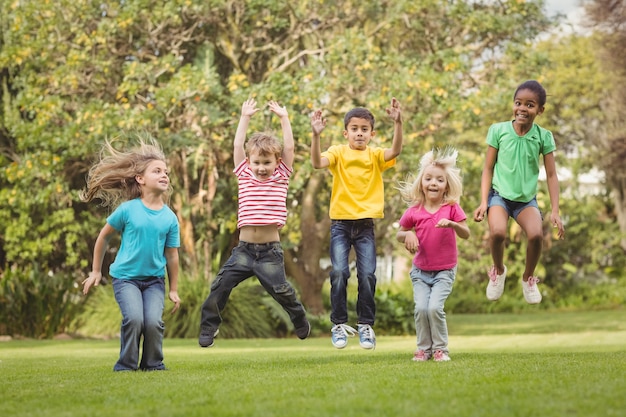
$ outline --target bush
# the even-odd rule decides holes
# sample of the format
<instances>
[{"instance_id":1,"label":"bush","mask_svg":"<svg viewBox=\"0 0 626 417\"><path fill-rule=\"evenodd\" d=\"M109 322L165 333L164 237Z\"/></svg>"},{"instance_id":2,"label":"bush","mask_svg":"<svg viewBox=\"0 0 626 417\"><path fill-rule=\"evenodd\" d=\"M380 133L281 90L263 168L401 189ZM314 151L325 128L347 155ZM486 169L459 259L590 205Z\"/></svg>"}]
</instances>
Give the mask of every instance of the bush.
<instances>
[{"instance_id":1,"label":"bush","mask_svg":"<svg viewBox=\"0 0 626 417\"><path fill-rule=\"evenodd\" d=\"M50 338L57 334L67 331L73 316L82 308L83 300L76 277L58 273L46 273L40 270L37 264L32 264L23 269L7 269L0 277L0 304L2 308L0 312L0 333L6 334L16 337L25 337L41 339Z\"/></svg>"}]
</instances>

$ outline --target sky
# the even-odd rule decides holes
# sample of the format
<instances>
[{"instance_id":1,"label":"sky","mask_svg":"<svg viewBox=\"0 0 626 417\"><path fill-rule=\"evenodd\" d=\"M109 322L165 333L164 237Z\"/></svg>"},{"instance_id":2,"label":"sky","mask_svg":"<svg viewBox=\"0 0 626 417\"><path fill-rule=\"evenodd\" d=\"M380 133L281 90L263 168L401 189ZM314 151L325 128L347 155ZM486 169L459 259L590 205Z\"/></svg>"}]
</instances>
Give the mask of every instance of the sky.
<instances>
[{"instance_id":1,"label":"sky","mask_svg":"<svg viewBox=\"0 0 626 417\"><path fill-rule=\"evenodd\" d=\"M574 24L579 21L580 18L583 13L583 9L582 6L583 0L547 0L545 2L548 15L553 15L556 13L562 13L567 15L567 21Z\"/></svg>"}]
</instances>

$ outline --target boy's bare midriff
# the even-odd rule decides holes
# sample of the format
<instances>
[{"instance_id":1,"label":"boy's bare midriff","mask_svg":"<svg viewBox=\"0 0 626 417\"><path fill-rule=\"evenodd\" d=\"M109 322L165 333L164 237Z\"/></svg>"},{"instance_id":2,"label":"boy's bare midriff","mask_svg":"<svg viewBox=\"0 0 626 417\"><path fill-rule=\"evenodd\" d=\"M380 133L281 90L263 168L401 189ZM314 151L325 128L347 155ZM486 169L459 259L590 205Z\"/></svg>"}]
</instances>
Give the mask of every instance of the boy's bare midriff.
<instances>
[{"instance_id":1,"label":"boy's bare midriff","mask_svg":"<svg viewBox=\"0 0 626 417\"><path fill-rule=\"evenodd\" d=\"M245 226L241 227L239 236L239 240L242 241L252 243L260 243L279 242L280 240L278 228L276 225L261 225L257 226Z\"/></svg>"}]
</instances>

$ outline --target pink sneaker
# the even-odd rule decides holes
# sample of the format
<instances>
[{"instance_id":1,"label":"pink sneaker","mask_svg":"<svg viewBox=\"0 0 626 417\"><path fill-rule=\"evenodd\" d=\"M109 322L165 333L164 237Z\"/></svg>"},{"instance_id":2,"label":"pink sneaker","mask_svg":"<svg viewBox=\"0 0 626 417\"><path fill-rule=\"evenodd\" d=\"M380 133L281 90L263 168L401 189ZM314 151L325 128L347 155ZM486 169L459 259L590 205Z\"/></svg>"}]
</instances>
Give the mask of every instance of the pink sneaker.
<instances>
[{"instance_id":1,"label":"pink sneaker","mask_svg":"<svg viewBox=\"0 0 626 417\"><path fill-rule=\"evenodd\" d=\"M448 354L445 352L441 350L437 350L434 354L434 360L435 362L439 362L450 361L451 360Z\"/></svg>"},{"instance_id":2,"label":"pink sneaker","mask_svg":"<svg viewBox=\"0 0 626 417\"><path fill-rule=\"evenodd\" d=\"M542 295L537 286L539 279L536 277L530 276L527 281L522 281L522 285L523 293L525 300L530 304L539 304L542 300Z\"/></svg>"},{"instance_id":3,"label":"pink sneaker","mask_svg":"<svg viewBox=\"0 0 626 417\"><path fill-rule=\"evenodd\" d=\"M493 301L498 300L502 296L504 289L507 271L506 265L504 266L504 270L502 274L498 276L495 266L492 266L488 272L489 280L488 285L486 289L486 296L488 300Z\"/></svg>"},{"instance_id":4,"label":"pink sneaker","mask_svg":"<svg viewBox=\"0 0 626 417\"><path fill-rule=\"evenodd\" d=\"M414 355L412 359L414 361L419 361L424 362L429 360L431 356L431 354L430 353L423 350L418 350L414 352Z\"/></svg>"}]
</instances>

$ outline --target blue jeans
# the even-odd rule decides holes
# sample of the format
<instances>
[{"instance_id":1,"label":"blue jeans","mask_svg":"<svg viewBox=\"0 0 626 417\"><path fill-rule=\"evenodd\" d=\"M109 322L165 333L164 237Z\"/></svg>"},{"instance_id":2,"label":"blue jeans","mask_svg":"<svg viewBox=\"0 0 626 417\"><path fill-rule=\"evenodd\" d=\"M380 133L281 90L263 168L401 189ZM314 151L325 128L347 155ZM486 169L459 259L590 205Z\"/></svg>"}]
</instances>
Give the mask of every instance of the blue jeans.
<instances>
[{"instance_id":1,"label":"blue jeans","mask_svg":"<svg viewBox=\"0 0 626 417\"><path fill-rule=\"evenodd\" d=\"M451 269L439 271L425 271L413 266L410 275L413 286L415 308L414 313L418 349L432 354L435 350L441 350L448 354L448 332L444 307L445 302L452 290L456 274L457 266Z\"/></svg>"},{"instance_id":2,"label":"blue jeans","mask_svg":"<svg viewBox=\"0 0 626 417\"><path fill-rule=\"evenodd\" d=\"M212 284L210 294L202 305L201 316L201 329L208 329L217 330L222 321L221 312L225 307L232 291L238 284L255 275L263 287L282 307L288 314L295 327L300 327L306 318L305 309L298 299L294 289L286 279L284 264L284 254L280 242L273 242L261 244L257 244L240 241L238 245L233 249L230 257L223 266Z\"/></svg>"},{"instance_id":3,"label":"blue jeans","mask_svg":"<svg viewBox=\"0 0 626 417\"><path fill-rule=\"evenodd\" d=\"M333 324L343 324L348 322L347 301L347 287L350 276L349 257L350 251L353 246L356 254L356 264L358 287L357 306L357 323L374 325L376 308L374 298L376 286L376 250L373 219L362 219L360 220L332 220L331 226L330 249L330 255L332 266L330 274L331 291L330 298L332 310L330 318Z\"/></svg>"},{"instance_id":4,"label":"blue jeans","mask_svg":"<svg viewBox=\"0 0 626 417\"><path fill-rule=\"evenodd\" d=\"M114 294L123 316L120 335L121 346L119 359L114 367L114 371L137 370L158 370L165 369L162 347L165 327L162 317L164 307L165 283L163 278L155 277L144 280L112 279ZM139 363L139 346L143 334L143 354Z\"/></svg>"}]
</instances>

